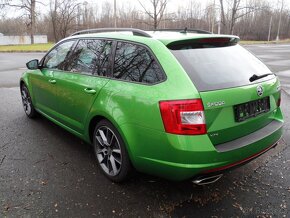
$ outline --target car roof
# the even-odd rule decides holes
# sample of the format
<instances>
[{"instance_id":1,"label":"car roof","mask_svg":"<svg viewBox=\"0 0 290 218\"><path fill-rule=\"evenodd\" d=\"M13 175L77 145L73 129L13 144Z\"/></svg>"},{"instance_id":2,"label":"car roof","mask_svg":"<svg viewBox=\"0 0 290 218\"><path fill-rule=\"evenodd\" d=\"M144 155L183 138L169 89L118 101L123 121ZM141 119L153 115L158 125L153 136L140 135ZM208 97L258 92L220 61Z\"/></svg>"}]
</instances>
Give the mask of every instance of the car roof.
<instances>
[{"instance_id":1,"label":"car roof","mask_svg":"<svg viewBox=\"0 0 290 218\"><path fill-rule=\"evenodd\" d=\"M175 42L179 41L183 41L206 38L234 38L239 39L239 36L230 35L212 34L206 31L200 30L202 33L194 32L189 32L165 30L149 31L142 31L140 29L140 34L144 33L144 35L139 35L135 35L132 30L139 30L137 29L126 29L122 30L122 28L118 28L118 31L114 31L112 28L112 31L100 32L95 33L92 31L92 33L84 31L80 31L79 33L73 34L70 38L103 38L114 39L134 41L136 42L148 44L149 43L156 40L161 42L165 45ZM97 30L99 29L92 29Z\"/></svg>"}]
</instances>

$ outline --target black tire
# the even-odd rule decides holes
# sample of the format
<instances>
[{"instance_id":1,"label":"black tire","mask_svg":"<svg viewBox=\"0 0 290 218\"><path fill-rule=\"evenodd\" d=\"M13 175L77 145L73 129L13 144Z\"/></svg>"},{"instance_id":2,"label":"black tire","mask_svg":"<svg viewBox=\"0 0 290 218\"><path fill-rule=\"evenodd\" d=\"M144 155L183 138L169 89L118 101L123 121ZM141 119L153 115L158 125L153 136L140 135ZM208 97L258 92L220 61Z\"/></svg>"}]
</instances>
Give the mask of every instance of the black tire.
<instances>
[{"instance_id":1,"label":"black tire","mask_svg":"<svg viewBox=\"0 0 290 218\"><path fill-rule=\"evenodd\" d=\"M30 118L35 118L37 115L37 113L32 103L31 97L28 89L26 86L27 85L22 84L20 88L22 101L23 106L25 114Z\"/></svg>"},{"instance_id":2,"label":"black tire","mask_svg":"<svg viewBox=\"0 0 290 218\"><path fill-rule=\"evenodd\" d=\"M95 156L99 166L103 174L109 179L114 182L120 183L128 179L130 175L132 170L132 166L129 157L128 153L123 140L116 128L107 120L101 120L96 126L94 131L93 142Z\"/></svg>"}]
</instances>

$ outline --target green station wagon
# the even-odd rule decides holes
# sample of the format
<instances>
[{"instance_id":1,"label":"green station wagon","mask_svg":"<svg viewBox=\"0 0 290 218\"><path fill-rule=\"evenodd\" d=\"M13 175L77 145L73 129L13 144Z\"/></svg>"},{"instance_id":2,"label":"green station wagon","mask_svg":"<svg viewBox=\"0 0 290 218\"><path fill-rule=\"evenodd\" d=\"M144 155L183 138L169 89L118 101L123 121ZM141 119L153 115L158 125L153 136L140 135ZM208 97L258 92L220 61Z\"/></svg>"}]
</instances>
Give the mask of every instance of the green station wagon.
<instances>
[{"instance_id":1,"label":"green station wagon","mask_svg":"<svg viewBox=\"0 0 290 218\"><path fill-rule=\"evenodd\" d=\"M238 44L239 37L230 35L218 35L200 30L165 30L145 31L134 29L105 28L81 31L57 43L40 61L34 60L27 63L28 71L23 74L20 81L21 96L25 112L30 119L40 114L89 143L93 145L97 162L105 176L115 182L124 181L131 173L133 169L142 172L173 180L183 180L190 179L197 184L206 184L217 181L222 175L227 170L250 161L263 153L276 146L282 135L283 117L280 109L281 89L279 79L262 62Z\"/></svg>"}]
</instances>

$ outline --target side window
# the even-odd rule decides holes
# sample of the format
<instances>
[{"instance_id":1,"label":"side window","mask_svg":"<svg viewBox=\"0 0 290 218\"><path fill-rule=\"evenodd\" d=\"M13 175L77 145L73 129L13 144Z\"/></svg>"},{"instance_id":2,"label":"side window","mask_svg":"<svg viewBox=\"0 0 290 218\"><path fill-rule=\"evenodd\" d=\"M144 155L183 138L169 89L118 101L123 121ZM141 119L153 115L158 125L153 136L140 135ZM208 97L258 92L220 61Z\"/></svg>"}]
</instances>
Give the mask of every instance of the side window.
<instances>
[{"instance_id":1,"label":"side window","mask_svg":"<svg viewBox=\"0 0 290 218\"><path fill-rule=\"evenodd\" d=\"M112 42L104 40L93 40L89 39L87 40L80 40L73 53L70 58L70 62L67 67L67 71L84 73L87 74L93 74L97 75L106 76L108 72L109 63L109 59L111 51Z\"/></svg>"},{"instance_id":2,"label":"side window","mask_svg":"<svg viewBox=\"0 0 290 218\"><path fill-rule=\"evenodd\" d=\"M114 71L113 76L118 79L144 83L149 84L156 83L165 79L165 75L151 54L146 48L142 46L124 42L118 42L116 52L114 63Z\"/></svg>"},{"instance_id":3,"label":"side window","mask_svg":"<svg viewBox=\"0 0 290 218\"><path fill-rule=\"evenodd\" d=\"M71 49L73 45L75 42L75 40L71 40L73 41L68 41L61 44L48 53L44 60L43 68L55 69L64 70L68 61L67 58L70 54Z\"/></svg>"}]
</instances>

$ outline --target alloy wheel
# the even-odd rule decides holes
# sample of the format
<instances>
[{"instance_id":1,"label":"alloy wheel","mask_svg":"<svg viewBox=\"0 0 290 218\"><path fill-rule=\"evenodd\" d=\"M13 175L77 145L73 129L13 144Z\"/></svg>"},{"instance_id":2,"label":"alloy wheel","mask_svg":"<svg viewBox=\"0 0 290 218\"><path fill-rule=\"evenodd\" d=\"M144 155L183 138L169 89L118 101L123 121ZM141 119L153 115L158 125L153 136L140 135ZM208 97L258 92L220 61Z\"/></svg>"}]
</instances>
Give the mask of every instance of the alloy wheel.
<instances>
[{"instance_id":1,"label":"alloy wheel","mask_svg":"<svg viewBox=\"0 0 290 218\"><path fill-rule=\"evenodd\" d=\"M30 115L32 111L32 105L30 96L26 87L24 85L21 89L21 94L23 106L24 110L27 115Z\"/></svg>"},{"instance_id":2,"label":"alloy wheel","mask_svg":"<svg viewBox=\"0 0 290 218\"><path fill-rule=\"evenodd\" d=\"M121 147L118 139L115 134L109 127L105 126L100 126L95 133L96 141L97 142L95 146L97 146L95 150L96 151L96 155L99 163L104 172L110 176L116 176L120 172L122 164L122 160Z\"/></svg>"}]
</instances>

